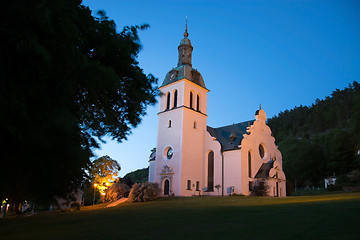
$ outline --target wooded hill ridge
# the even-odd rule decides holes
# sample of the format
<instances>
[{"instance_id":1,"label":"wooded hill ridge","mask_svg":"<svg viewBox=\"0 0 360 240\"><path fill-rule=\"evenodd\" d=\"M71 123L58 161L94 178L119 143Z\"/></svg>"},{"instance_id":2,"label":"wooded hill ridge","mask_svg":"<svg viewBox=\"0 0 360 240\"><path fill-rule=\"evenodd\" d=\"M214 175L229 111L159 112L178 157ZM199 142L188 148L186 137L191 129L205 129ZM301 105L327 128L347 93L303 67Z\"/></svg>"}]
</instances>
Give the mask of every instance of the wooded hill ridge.
<instances>
[{"instance_id":1,"label":"wooded hill ridge","mask_svg":"<svg viewBox=\"0 0 360 240\"><path fill-rule=\"evenodd\" d=\"M273 135L282 154L283 158L283 168L289 182L299 186L322 186L324 178L335 174L336 176L345 175L352 171L360 168L360 159L359 155L360 143L360 84L355 81L343 90L336 89L331 95L322 100L316 99L314 104L310 106L300 106L293 109L281 112L275 117L268 119L268 124L272 130Z\"/></svg>"}]
</instances>

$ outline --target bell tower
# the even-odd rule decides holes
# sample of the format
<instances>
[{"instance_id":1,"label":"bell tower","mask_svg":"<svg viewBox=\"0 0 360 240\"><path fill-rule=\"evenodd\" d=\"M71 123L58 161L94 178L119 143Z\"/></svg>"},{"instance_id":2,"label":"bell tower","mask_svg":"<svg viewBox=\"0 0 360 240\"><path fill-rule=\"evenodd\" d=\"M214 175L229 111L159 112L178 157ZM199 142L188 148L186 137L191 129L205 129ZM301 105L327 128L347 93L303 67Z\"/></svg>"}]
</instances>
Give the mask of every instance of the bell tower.
<instances>
[{"instance_id":1,"label":"bell tower","mask_svg":"<svg viewBox=\"0 0 360 240\"><path fill-rule=\"evenodd\" d=\"M203 148L204 136L207 126L207 94L209 91L205 86L202 76L197 70L192 68L192 54L193 48L190 41L186 22L184 37L181 41L178 47L178 54L179 54L177 67L168 72L162 84L159 88L160 94L158 120L158 133L155 159L150 160L149 181L158 183L163 195L190 196L198 193L206 184L201 182L203 173Z\"/></svg>"}]
</instances>

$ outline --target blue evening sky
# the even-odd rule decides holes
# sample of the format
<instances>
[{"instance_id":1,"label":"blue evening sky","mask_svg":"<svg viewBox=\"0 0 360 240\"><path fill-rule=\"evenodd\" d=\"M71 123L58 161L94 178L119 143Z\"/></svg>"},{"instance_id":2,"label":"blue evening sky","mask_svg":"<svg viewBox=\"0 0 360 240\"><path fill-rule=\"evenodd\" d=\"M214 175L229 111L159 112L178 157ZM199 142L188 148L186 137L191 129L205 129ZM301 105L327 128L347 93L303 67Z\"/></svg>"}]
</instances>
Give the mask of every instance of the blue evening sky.
<instances>
[{"instance_id":1,"label":"blue evening sky","mask_svg":"<svg viewBox=\"0 0 360 240\"><path fill-rule=\"evenodd\" d=\"M125 25L139 25L147 23L152 27L139 33L143 48L139 55L138 60L145 73L151 73L158 78L161 84L167 72L177 65L178 54L177 49L184 32L186 15L188 18L188 33L193 46L193 67L200 71L209 90L208 97L208 126L217 127L254 119L254 114L260 104L270 118L282 111L302 105L311 105L316 98L323 99L331 94L336 88L343 89L355 80L360 82L360 1L339 0L313 1L270 1L230 0L226 1L184 0L179 1L133 0L84 0L83 4L89 6L94 13L98 10L105 10L108 16L115 21L119 32ZM127 141L120 143L109 141L94 153L98 156L107 155L119 162L122 168L120 176L137 169L147 167L150 150L156 146L158 105L148 107L146 115L139 126L133 129Z\"/></svg>"}]
</instances>

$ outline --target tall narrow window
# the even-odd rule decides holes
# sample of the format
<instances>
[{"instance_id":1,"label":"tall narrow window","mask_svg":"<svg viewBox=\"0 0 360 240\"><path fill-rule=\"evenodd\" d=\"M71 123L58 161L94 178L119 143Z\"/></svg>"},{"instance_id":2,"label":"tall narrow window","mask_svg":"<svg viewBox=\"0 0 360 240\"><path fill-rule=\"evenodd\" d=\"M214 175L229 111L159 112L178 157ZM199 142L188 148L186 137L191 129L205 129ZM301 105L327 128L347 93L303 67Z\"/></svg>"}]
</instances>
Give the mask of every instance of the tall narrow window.
<instances>
[{"instance_id":1,"label":"tall narrow window","mask_svg":"<svg viewBox=\"0 0 360 240\"><path fill-rule=\"evenodd\" d=\"M193 129L194 127L196 130L197 126L196 121L194 121Z\"/></svg>"},{"instance_id":2,"label":"tall narrow window","mask_svg":"<svg viewBox=\"0 0 360 240\"><path fill-rule=\"evenodd\" d=\"M248 155L248 175L251 179L252 176L251 175L252 170L251 172L251 153L249 150Z\"/></svg>"},{"instance_id":3,"label":"tall narrow window","mask_svg":"<svg viewBox=\"0 0 360 240\"><path fill-rule=\"evenodd\" d=\"M167 97L166 110L170 109L170 102L171 104L170 99L170 92L168 92Z\"/></svg>"},{"instance_id":4,"label":"tall narrow window","mask_svg":"<svg viewBox=\"0 0 360 240\"><path fill-rule=\"evenodd\" d=\"M207 186L208 191L213 191L214 189L214 152L212 151L210 151L208 155L208 188Z\"/></svg>"},{"instance_id":5,"label":"tall narrow window","mask_svg":"<svg viewBox=\"0 0 360 240\"><path fill-rule=\"evenodd\" d=\"M169 128L171 128L172 124L172 122L173 121L169 120L168 125Z\"/></svg>"},{"instance_id":6,"label":"tall narrow window","mask_svg":"<svg viewBox=\"0 0 360 240\"><path fill-rule=\"evenodd\" d=\"M197 95L197 103L196 110L199 111L200 111L200 97L201 96Z\"/></svg>"},{"instance_id":7,"label":"tall narrow window","mask_svg":"<svg viewBox=\"0 0 360 240\"><path fill-rule=\"evenodd\" d=\"M191 180L187 180L187 190L191 190Z\"/></svg>"},{"instance_id":8,"label":"tall narrow window","mask_svg":"<svg viewBox=\"0 0 360 240\"><path fill-rule=\"evenodd\" d=\"M194 93L190 92L190 108L193 109L193 94Z\"/></svg>"},{"instance_id":9,"label":"tall narrow window","mask_svg":"<svg viewBox=\"0 0 360 240\"><path fill-rule=\"evenodd\" d=\"M179 91L175 90L174 95L174 101L173 108L176 108L177 106L177 100L178 92Z\"/></svg>"},{"instance_id":10,"label":"tall narrow window","mask_svg":"<svg viewBox=\"0 0 360 240\"><path fill-rule=\"evenodd\" d=\"M199 181L196 181L196 191L200 191L200 186Z\"/></svg>"}]
</instances>

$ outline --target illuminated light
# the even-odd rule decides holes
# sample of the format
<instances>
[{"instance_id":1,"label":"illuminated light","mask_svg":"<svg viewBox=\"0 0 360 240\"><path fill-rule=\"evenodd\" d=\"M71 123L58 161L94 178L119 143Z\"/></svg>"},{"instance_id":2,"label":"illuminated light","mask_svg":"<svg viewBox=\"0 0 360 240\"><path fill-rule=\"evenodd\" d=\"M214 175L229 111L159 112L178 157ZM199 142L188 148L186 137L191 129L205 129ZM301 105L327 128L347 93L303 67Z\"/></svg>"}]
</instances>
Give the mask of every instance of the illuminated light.
<instances>
[{"instance_id":1,"label":"illuminated light","mask_svg":"<svg viewBox=\"0 0 360 240\"><path fill-rule=\"evenodd\" d=\"M94 187L97 187L98 184L96 183L95 182Z\"/></svg>"},{"instance_id":2,"label":"illuminated light","mask_svg":"<svg viewBox=\"0 0 360 240\"><path fill-rule=\"evenodd\" d=\"M100 194L104 196L105 194L106 193L102 193Z\"/></svg>"},{"instance_id":3,"label":"illuminated light","mask_svg":"<svg viewBox=\"0 0 360 240\"><path fill-rule=\"evenodd\" d=\"M107 181L106 184L106 186L109 186L110 185Z\"/></svg>"}]
</instances>

